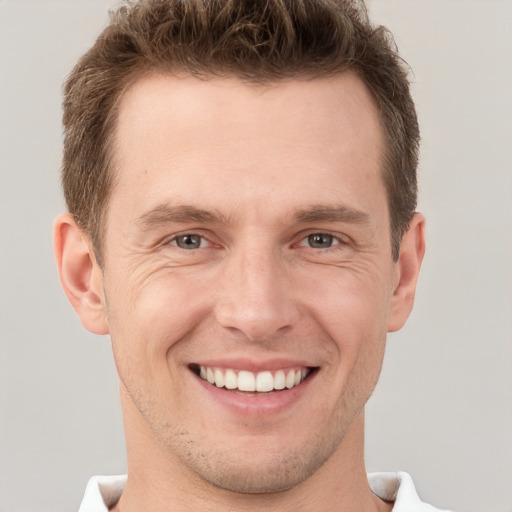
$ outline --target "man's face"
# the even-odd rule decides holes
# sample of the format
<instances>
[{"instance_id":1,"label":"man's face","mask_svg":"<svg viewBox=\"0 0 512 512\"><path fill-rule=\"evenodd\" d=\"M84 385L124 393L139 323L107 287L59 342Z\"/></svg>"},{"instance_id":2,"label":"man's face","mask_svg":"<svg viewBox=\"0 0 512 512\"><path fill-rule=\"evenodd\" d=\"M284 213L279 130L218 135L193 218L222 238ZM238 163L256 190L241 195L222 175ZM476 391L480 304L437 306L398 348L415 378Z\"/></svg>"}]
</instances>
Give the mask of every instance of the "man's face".
<instances>
[{"instance_id":1,"label":"man's face","mask_svg":"<svg viewBox=\"0 0 512 512\"><path fill-rule=\"evenodd\" d=\"M372 391L381 367L386 334L393 321L392 298L399 276L391 255L388 207L382 175L383 139L375 108L362 82L351 73L330 79L282 82L271 86L248 86L234 79L202 81L189 77L150 76L137 82L122 99L115 150L118 173L107 212L102 297L120 378L127 433L133 430L160 454L160 459L222 487L247 492L276 491L298 484L343 448L343 441Z\"/></svg>"}]
</instances>

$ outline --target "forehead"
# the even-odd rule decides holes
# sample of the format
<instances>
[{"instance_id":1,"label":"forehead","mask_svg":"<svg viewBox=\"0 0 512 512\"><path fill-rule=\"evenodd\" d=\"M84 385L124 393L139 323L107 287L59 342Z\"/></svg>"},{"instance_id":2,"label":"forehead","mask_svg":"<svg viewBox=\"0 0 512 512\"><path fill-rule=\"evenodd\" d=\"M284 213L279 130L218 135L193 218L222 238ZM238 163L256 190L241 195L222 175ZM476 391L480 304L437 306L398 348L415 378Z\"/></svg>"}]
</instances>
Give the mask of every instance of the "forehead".
<instances>
[{"instance_id":1,"label":"forehead","mask_svg":"<svg viewBox=\"0 0 512 512\"><path fill-rule=\"evenodd\" d=\"M118 174L110 208L116 207L116 198L131 196L131 208L154 206L168 199L189 203L192 198L205 207L215 208L243 203L244 199L255 201L273 199L282 203L297 201L319 203L357 202L357 194L364 190L364 184L370 179L382 186L381 169L383 136L373 99L361 80L355 74L347 73L332 78L282 81L266 85L246 84L237 79L221 79L201 80L188 76L150 75L135 82L125 93L120 104L114 153ZM384 187L378 186L378 193L384 197Z\"/></svg>"},{"instance_id":2,"label":"forehead","mask_svg":"<svg viewBox=\"0 0 512 512\"><path fill-rule=\"evenodd\" d=\"M198 133L198 129L216 128L216 136L222 136L220 128L239 126L243 128L239 135L253 134L265 123L269 131L280 130L283 140L287 137L300 142L304 135L311 139L318 131L335 145L352 143L366 137L372 138L374 143L381 139L380 125L372 96L360 78L354 72L347 72L330 78L283 80L266 84L244 82L236 78L214 78L202 80L186 75L155 74L143 77L130 86L121 99L117 128L124 138L130 127L139 126L164 131L177 127L183 136L190 136ZM304 131L301 121L316 132L310 130ZM343 129L343 140L337 137Z\"/></svg>"}]
</instances>

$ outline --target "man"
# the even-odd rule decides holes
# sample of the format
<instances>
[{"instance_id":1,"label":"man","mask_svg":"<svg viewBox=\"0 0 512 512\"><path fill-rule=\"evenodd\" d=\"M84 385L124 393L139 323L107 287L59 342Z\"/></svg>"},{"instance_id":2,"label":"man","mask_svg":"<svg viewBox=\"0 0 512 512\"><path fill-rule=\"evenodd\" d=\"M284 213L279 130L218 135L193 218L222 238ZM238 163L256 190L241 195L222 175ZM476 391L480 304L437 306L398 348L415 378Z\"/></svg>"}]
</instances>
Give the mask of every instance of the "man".
<instances>
[{"instance_id":1,"label":"man","mask_svg":"<svg viewBox=\"0 0 512 512\"><path fill-rule=\"evenodd\" d=\"M364 407L379 377L387 333L401 328L411 311L424 248L424 217L415 212L418 129L405 71L385 29L371 27L362 4L340 0L244 2L201 0L145 0L120 9L90 51L81 58L65 87L63 185L69 211L55 221L55 249L62 285L85 327L96 334L109 334L119 375L128 459L128 477L92 478L79 511L311 510L332 511L435 511L418 499L408 474L366 474L363 459Z\"/></svg>"}]
</instances>

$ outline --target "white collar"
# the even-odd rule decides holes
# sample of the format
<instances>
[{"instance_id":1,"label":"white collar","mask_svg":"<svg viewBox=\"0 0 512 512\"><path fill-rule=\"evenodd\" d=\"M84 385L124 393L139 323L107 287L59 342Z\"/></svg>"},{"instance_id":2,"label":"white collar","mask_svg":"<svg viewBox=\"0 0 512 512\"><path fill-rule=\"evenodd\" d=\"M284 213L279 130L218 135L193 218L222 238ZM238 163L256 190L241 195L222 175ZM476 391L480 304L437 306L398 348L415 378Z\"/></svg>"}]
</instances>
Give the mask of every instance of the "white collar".
<instances>
[{"instance_id":1,"label":"white collar","mask_svg":"<svg viewBox=\"0 0 512 512\"><path fill-rule=\"evenodd\" d=\"M444 512L421 501L419 497L409 474L404 472L396 472L392 473L368 473L368 480L372 492L383 500L394 502L393 512ZM126 475L116 476L94 476L89 480L84 497L78 512L108 512L109 508L115 505L123 492L126 481Z\"/></svg>"}]
</instances>

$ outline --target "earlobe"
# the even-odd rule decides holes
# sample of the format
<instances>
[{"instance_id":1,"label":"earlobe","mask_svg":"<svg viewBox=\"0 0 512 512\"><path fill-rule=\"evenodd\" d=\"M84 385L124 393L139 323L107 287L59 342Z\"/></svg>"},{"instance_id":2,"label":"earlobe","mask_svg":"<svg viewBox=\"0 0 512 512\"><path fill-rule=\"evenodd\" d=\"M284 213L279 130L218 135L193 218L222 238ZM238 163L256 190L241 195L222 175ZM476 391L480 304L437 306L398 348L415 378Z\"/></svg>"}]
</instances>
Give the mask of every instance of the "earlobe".
<instances>
[{"instance_id":1,"label":"earlobe","mask_svg":"<svg viewBox=\"0 0 512 512\"><path fill-rule=\"evenodd\" d=\"M54 250L60 279L63 289L85 328L96 334L108 334L108 327L106 323L101 270L96 260L88 239L82 230L78 227L71 214L65 212L56 219L54 227Z\"/></svg>"},{"instance_id":2,"label":"earlobe","mask_svg":"<svg viewBox=\"0 0 512 512\"><path fill-rule=\"evenodd\" d=\"M416 213L413 217L409 227L402 240L398 262L396 264L396 280L391 303L391 307L388 325L388 332L393 332L399 330L405 323L413 307L415 294L419 273L425 250L425 219L422 214Z\"/></svg>"}]
</instances>

